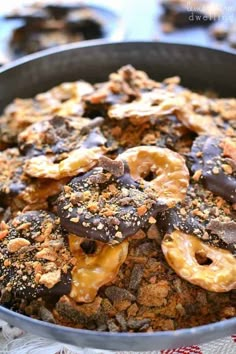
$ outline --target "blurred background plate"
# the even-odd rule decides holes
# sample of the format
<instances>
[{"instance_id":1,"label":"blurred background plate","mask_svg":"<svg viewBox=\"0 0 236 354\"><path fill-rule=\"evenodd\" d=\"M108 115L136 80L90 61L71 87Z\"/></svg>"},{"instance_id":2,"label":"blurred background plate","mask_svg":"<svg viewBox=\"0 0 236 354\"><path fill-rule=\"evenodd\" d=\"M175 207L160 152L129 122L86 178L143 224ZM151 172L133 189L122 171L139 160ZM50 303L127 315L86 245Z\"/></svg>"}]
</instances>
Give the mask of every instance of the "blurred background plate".
<instances>
[{"instance_id":1,"label":"blurred background plate","mask_svg":"<svg viewBox=\"0 0 236 354\"><path fill-rule=\"evenodd\" d=\"M20 9L24 4L28 6L35 3L40 4L44 4L60 5L62 2L48 1L41 1L36 2L27 0L20 2L13 0L11 0L0 6L0 65L8 62L24 55L37 51L31 48L28 52L16 49L15 42L12 46L12 37L16 43L16 39L22 36L24 42L24 35L29 33L29 25L34 22L28 18L27 24L24 18L20 19L15 18L7 19L5 17L11 15L15 9ZM124 24L119 12L119 6L107 6L107 1L81 1L73 0L75 1L64 2L62 3L66 6L70 4L75 4L77 8L76 10L82 11L86 11L91 14L91 17L98 21L101 25L102 35L98 34L94 36L90 34L90 38L83 38L86 39L95 39L99 38L111 41L121 41L124 37ZM45 33L45 39L51 35L49 31ZM37 30L38 34L42 35L42 31ZM84 39L80 39L78 34L78 41L82 41ZM76 41L76 36L75 39L67 42L72 42ZM61 35L60 29L57 34ZM40 49L47 49L45 46Z\"/></svg>"}]
</instances>

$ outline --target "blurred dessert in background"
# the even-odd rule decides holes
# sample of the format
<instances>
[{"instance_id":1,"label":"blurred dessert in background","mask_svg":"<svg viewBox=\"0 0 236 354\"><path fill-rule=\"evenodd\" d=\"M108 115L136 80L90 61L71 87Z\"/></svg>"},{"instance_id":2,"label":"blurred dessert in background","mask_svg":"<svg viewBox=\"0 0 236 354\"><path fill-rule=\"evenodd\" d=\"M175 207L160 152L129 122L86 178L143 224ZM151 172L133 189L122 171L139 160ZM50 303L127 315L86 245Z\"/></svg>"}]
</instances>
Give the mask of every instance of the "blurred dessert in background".
<instances>
[{"instance_id":1,"label":"blurred dessert in background","mask_svg":"<svg viewBox=\"0 0 236 354\"><path fill-rule=\"evenodd\" d=\"M25 6L18 9L14 10L5 17L8 19L18 19L23 20L23 25L15 29L12 34L10 45L16 54L27 54L46 49L59 45L68 43L77 42L83 40L94 39L103 37L104 33L104 25L103 20L95 10L81 5L81 4L75 2L71 4L66 3L57 5L55 4L40 4L36 3L30 6Z\"/></svg>"},{"instance_id":2,"label":"blurred dessert in background","mask_svg":"<svg viewBox=\"0 0 236 354\"><path fill-rule=\"evenodd\" d=\"M190 29L190 31L195 27L210 27L206 30L208 37L209 44L212 41L227 43L231 48L236 48L236 29L235 20L236 8L235 3L226 0L220 1L214 0L160 0L157 5L161 5L163 12L159 17L161 24L161 29L163 33L173 33L171 32L180 31L178 36L184 38L185 33L180 30Z\"/></svg>"},{"instance_id":3,"label":"blurred dessert in background","mask_svg":"<svg viewBox=\"0 0 236 354\"><path fill-rule=\"evenodd\" d=\"M17 0L8 0L8 3L4 3L0 8L0 66L5 64L10 61L28 54L60 45L94 39L122 40L124 36L124 27L120 12L120 7L113 4L109 5L106 1L94 0L85 1L73 0L69 1L63 0L40 0L36 2L28 0L17 2Z\"/></svg>"}]
</instances>

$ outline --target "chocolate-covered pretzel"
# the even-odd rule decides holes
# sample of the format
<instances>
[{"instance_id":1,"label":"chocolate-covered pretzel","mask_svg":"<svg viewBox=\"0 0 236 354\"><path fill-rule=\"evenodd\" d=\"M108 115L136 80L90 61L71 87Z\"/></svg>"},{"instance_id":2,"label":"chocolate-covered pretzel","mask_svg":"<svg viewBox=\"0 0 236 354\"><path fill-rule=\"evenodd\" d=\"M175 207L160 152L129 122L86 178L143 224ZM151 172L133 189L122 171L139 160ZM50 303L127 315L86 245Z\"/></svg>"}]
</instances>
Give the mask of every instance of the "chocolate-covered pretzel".
<instances>
[{"instance_id":1,"label":"chocolate-covered pretzel","mask_svg":"<svg viewBox=\"0 0 236 354\"><path fill-rule=\"evenodd\" d=\"M211 192L204 189L201 183L195 183L189 186L185 200L171 210L168 210L162 213L157 224L164 236L162 243L162 250L168 263L180 277L209 291L220 292L225 292L236 288L236 280L235 276L236 272L236 214L230 204L220 197L216 196Z\"/></svg>"},{"instance_id":2,"label":"chocolate-covered pretzel","mask_svg":"<svg viewBox=\"0 0 236 354\"><path fill-rule=\"evenodd\" d=\"M137 70L130 65L126 65L117 71L109 75L109 81L95 85L95 89L93 93L86 95L83 99L86 105L86 112L92 113L97 111L103 115L107 113L108 108L117 103L122 104L120 103L130 102L135 99L139 97L142 91L151 91L153 88L162 86L161 84L149 78L147 74L143 71Z\"/></svg>"},{"instance_id":3,"label":"chocolate-covered pretzel","mask_svg":"<svg viewBox=\"0 0 236 354\"><path fill-rule=\"evenodd\" d=\"M156 147L150 147L143 146L130 149L118 156L115 162L103 156L100 160L103 168L96 168L84 175L77 177L70 182L68 186L64 187L64 192L58 197L58 212L61 218L61 224L71 232L84 237L96 239L105 242L120 242L128 236L133 234L147 223L152 221L156 213L171 207L184 198L189 178L187 169L184 161L180 155L170 150ZM143 162L142 166L139 165Z\"/></svg>"},{"instance_id":4,"label":"chocolate-covered pretzel","mask_svg":"<svg viewBox=\"0 0 236 354\"><path fill-rule=\"evenodd\" d=\"M71 117L66 117L56 116L51 119L46 119L32 125L27 128L19 135L18 140L19 147L22 152L30 156L34 156L50 154L58 155L69 152L84 144L91 148L96 145L99 146L99 142L92 139L88 136L91 130L97 126L101 125L103 121L102 117L98 117L93 120L86 118L79 117L75 118ZM102 145L104 141L101 134L100 144ZM100 131L96 130L96 132L98 136ZM90 139L90 144L88 145L88 139Z\"/></svg>"},{"instance_id":5,"label":"chocolate-covered pretzel","mask_svg":"<svg viewBox=\"0 0 236 354\"><path fill-rule=\"evenodd\" d=\"M46 178L58 180L69 177L72 177L87 171L94 166L95 166L99 158L105 153L107 149L105 145L106 144L106 140L101 132L99 128L94 128L79 139L75 139L77 134L72 138L71 146L68 145L67 149L72 149L68 153L39 155L40 156L34 156L26 161L24 167L24 172L31 177L42 178ZM65 139L65 144L64 148L66 149L67 144L69 139ZM56 139L60 147L60 139Z\"/></svg>"},{"instance_id":6,"label":"chocolate-covered pretzel","mask_svg":"<svg viewBox=\"0 0 236 354\"><path fill-rule=\"evenodd\" d=\"M37 94L34 98L24 99L17 98L5 108L0 121L0 141L11 145L16 143L18 135L27 127L32 124L38 122L47 118L51 118L56 115L67 116L81 116L84 111L81 101L82 96L93 91L92 86L86 82L78 81L77 82L65 83L59 85L45 92Z\"/></svg>"},{"instance_id":7,"label":"chocolate-covered pretzel","mask_svg":"<svg viewBox=\"0 0 236 354\"><path fill-rule=\"evenodd\" d=\"M113 130L109 127L105 126L105 134L108 139L112 137L116 141L120 148L125 149L142 145L150 146L150 145L162 147L166 147L175 151L183 153L190 152L192 141L195 135L180 122L174 114L168 114L170 115L160 116L158 119L150 120L140 125L134 124L128 120L123 120L119 126L112 121L110 124L114 125Z\"/></svg>"},{"instance_id":8,"label":"chocolate-covered pretzel","mask_svg":"<svg viewBox=\"0 0 236 354\"><path fill-rule=\"evenodd\" d=\"M19 136L19 144L21 151L29 156L24 165L24 172L31 177L42 178L49 178L59 180L69 176L74 176L81 172L86 172L89 168L94 166L99 157L106 151L106 141L99 127L103 122L103 117L97 117L93 120L79 117L73 118L56 116L51 119L46 119L41 122L35 123L23 131Z\"/></svg>"},{"instance_id":9,"label":"chocolate-covered pretzel","mask_svg":"<svg viewBox=\"0 0 236 354\"><path fill-rule=\"evenodd\" d=\"M185 200L180 203L173 208L165 211L159 215L157 224L162 235L168 235L177 230L179 230L184 233L195 236L205 242L218 248L224 248L229 250L236 255L236 213L230 204L220 197L216 196L211 192L203 188L202 184L194 183L189 186Z\"/></svg>"},{"instance_id":10,"label":"chocolate-covered pretzel","mask_svg":"<svg viewBox=\"0 0 236 354\"><path fill-rule=\"evenodd\" d=\"M70 292L71 284L71 268L72 270L71 255L67 243L66 233L62 230L58 218L54 215L45 211L31 211L21 214L11 221L8 225L3 222L1 225L0 238L1 289L2 293L7 291L11 293L13 297L29 299L45 296L59 296Z\"/></svg>"},{"instance_id":11,"label":"chocolate-covered pretzel","mask_svg":"<svg viewBox=\"0 0 236 354\"><path fill-rule=\"evenodd\" d=\"M100 167L97 167L85 174L75 178L66 186L58 199L58 213L60 217L62 225L70 232L87 238L109 243L119 243L145 225L148 221L152 222L153 217L157 212L166 208L166 205L155 200L152 191L133 179L127 170L121 176L117 177Z\"/></svg>"},{"instance_id":12,"label":"chocolate-covered pretzel","mask_svg":"<svg viewBox=\"0 0 236 354\"><path fill-rule=\"evenodd\" d=\"M22 210L26 206L31 209L33 207L37 209L42 207L42 205L46 203L49 197L59 194L63 185L68 181L63 179L57 181L53 181L49 179L34 179L25 174L23 168L25 161L25 157L20 155L20 151L16 148L11 148L1 152L0 153L0 166L1 170L0 179L0 206L11 207L11 211L14 213Z\"/></svg>"},{"instance_id":13,"label":"chocolate-covered pretzel","mask_svg":"<svg viewBox=\"0 0 236 354\"><path fill-rule=\"evenodd\" d=\"M194 144L193 144L191 153L189 157L191 170L194 174L194 179L200 179L206 188L215 194L220 196L231 203L236 203L236 141L228 138L211 136L201 136L195 140Z\"/></svg>"}]
</instances>

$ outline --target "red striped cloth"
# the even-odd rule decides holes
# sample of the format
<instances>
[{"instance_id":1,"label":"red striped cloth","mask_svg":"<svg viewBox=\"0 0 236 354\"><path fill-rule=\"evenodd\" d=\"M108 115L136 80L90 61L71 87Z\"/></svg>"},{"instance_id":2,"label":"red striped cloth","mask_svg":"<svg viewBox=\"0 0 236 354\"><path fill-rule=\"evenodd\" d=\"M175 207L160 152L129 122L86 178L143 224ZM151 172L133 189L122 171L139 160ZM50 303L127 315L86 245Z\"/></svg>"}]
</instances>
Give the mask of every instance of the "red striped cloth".
<instances>
[{"instance_id":1,"label":"red striped cloth","mask_svg":"<svg viewBox=\"0 0 236 354\"><path fill-rule=\"evenodd\" d=\"M163 350L162 349L161 354L193 354L191 353L199 354L203 354L203 353L200 347L196 345L188 347L183 347L175 349L169 350Z\"/></svg>"},{"instance_id":2,"label":"red striped cloth","mask_svg":"<svg viewBox=\"0 0 236 354\"><path fill-rule=\"evenodd\" d=\"M236 335L232 335L234 336L224 338L214 341L200 345L198 345L183 347L174 349L164 350L160 350L162 351L155 353L158 354L236 354Z\"/></svg>"}]
</instances>

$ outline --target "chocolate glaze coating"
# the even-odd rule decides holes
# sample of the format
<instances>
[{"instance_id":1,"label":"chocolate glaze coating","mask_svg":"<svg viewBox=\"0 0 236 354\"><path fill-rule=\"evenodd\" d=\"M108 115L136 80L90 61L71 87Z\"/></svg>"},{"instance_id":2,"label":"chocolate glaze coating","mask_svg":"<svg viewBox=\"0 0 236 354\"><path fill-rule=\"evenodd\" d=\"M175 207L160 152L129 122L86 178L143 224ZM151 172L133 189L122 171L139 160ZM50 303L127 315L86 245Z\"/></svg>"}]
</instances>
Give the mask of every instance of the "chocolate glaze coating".
<instances>
[{"instance_id":1,"label":"chocolate glaze coating","mask_svg":"<svg viewBox=\"0 0 236 354\"><path fill-rule=\"evenodd\" d=\"M0 271L1 283L0 287L3 295L6 291L10 292L14 298L24 298L28 300L41 297L59 296L70 293L71 283L71 272L72 264L70 264L71 256L68 247L66 233L61 227L56 216L45 211L30 211L18 216L9 223L8 228L8 232L5 238L1 239L0 246ZM60 279L50 288L40 281L40 275L45 276L45 275L52 276L52 273L60 268L61 274ZM18 241L26 243L21 247L16 245ZM46 255L39 255L43 250Z\"/></svg>"},{"instance_id":2,"label":"chocolate glaze coating","mask_svg":"<svg viewBox=\"0 0 236 354\"><path fill-rule=\"evenodd\" d=\"M210 192L206 190L199 184L193 184L189 186L185 200L173 208L160 213L157 217L157 226L162 236L170 234L175 230L180 230L188 234L196 236L203 241L218 247L227 249L236 255L236 233L234 239L230 233L231 238L226 236L229 234L229 229L235 229L236 223L236 212L232 210L231 205L226 202L223 203L217 208L217 196L215 196ZM219 225L217 230L211 226L215 224Z\"/></svg>"},{"instance_id":3,"label":"chocolate glaze coating","mask_svg":"<svg viewBox=\"0 0 236 354\"><path fill-rule=\"evenodd\" d=\"M236 203L236 173L234 172L230 175L225 172L222 167L223 164L227 164L227 160L222 155L222 149L219 144L223 141L223 137L207 136L199 136L195 141L192 147L191 154L189 155L190 167L191 171L194 173L199 170L202 170L201 176L201 180L206 188L211 191L215 194L220 196L226 200L232 203ZM214 173L214 168L217 168L217 173Z\"/></svg>"},{"instance_id":4,"label":"chocolate glaze coating","mask_svg":"<svg viewBox=\"0 0 236 354\"><path fill-rule=\"evenodd\" d=\"M189 234L193 234L195 230L199 230L199 234L202 235L204 231L204 226L202 226L198 219L192 215L190 214L185 217L185 218L178 212L181 206L179 203L179 205L173 208L167 210L158 215L158 228L161 233L162 237L163 235L172 233L175 229L178 229L184 232Z\"/></svg>"},{"instance_id":5,"label":"chocolate glaze coating","mask_svg":"<svg viewBox=\"0 0 236 354\"><path fill-rule=\"evenodd\" d=\"M154 191L149 191L137 181L133 180L127 170L121 177L115 177L110 173L105 173L102 167L97 167L85 174L75 178L66 186L64 192L62 192L58 199L58 213L60 217L62 225L70 232L82 237L96 240L107 243L117 243L121 242L130 235L134 234L147 223L150 217L167 208L167 206L162 204L156 200Z\"/></svg>"}]
</instances>

